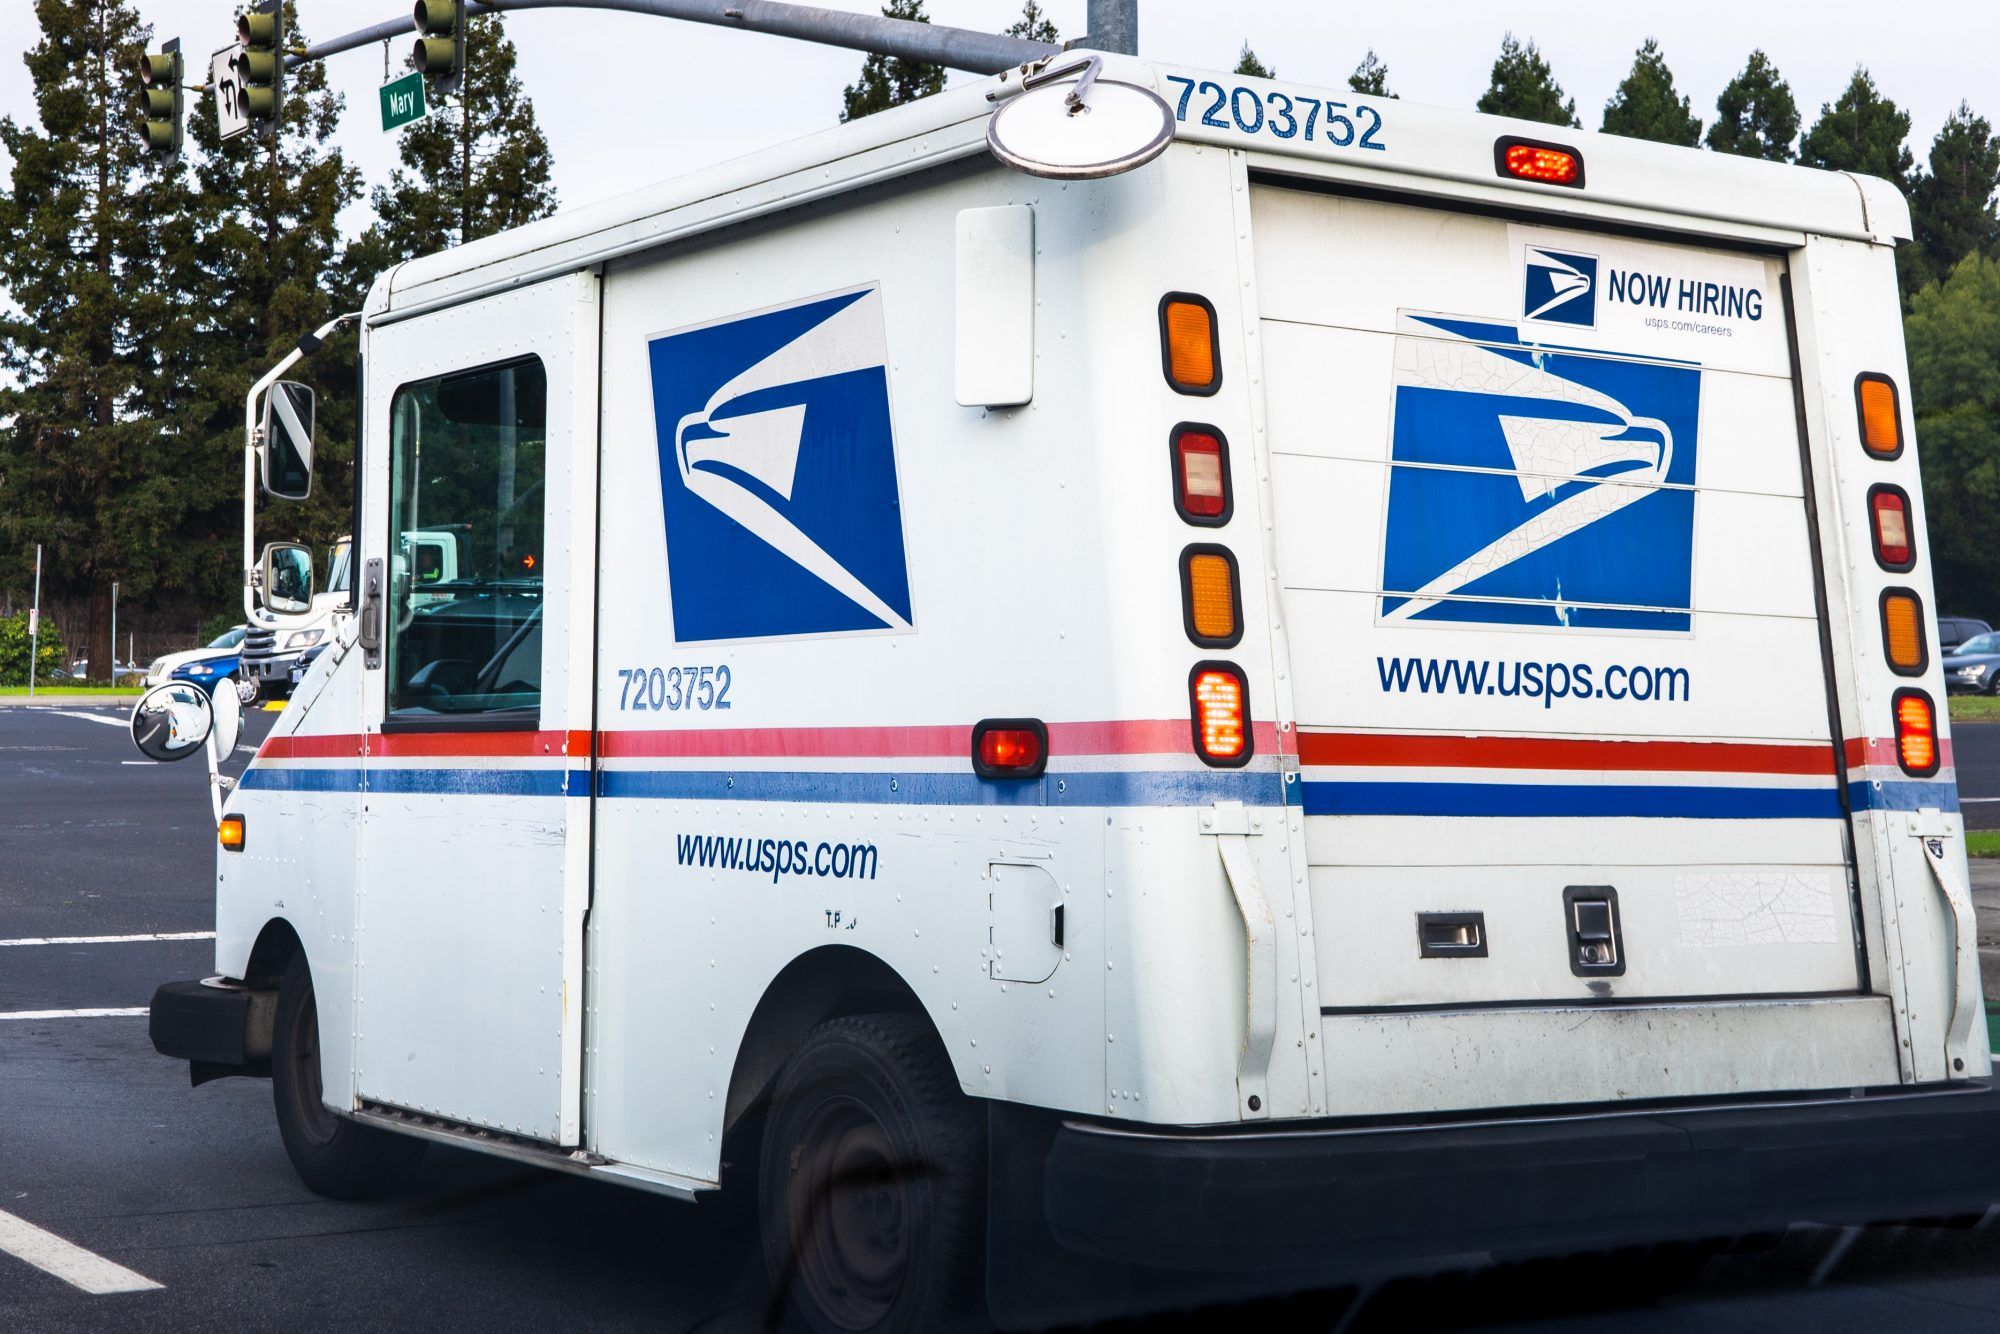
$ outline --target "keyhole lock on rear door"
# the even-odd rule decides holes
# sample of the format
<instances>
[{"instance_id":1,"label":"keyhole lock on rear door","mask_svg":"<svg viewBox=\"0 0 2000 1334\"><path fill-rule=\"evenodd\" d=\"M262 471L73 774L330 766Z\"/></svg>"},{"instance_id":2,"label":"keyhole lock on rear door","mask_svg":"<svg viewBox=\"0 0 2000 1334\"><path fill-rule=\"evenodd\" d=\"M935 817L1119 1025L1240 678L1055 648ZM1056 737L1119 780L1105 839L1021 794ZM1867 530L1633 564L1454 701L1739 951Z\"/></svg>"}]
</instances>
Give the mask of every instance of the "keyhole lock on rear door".
<instances>
[{"instance_id":1,"label":"keyhole lock on rear door","mask_svg":"<svg viewBox=\"0 0 2000 1334\"><path fill-rule=\"evenodd\" d=\"M1564 908L1572 972L1579 977L1622 976L1626 971L1616 891L1610 886L1571 886L1564 889Z\"/></svg>"}]
</instances>

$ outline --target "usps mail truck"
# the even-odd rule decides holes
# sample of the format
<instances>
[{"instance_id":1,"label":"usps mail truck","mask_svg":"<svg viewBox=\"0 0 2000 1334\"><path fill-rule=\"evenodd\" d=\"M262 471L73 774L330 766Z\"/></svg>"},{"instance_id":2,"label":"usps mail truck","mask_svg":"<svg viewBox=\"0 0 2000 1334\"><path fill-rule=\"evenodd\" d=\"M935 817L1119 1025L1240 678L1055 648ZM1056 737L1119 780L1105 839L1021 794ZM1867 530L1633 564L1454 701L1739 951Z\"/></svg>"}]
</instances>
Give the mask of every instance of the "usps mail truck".
<instances>
[{"instance_id":1,"label":"usps mail truck","mask_svg":"<svg viewBox=\"0 0 2000 1334\"><path fill-rule=\"evenodd\" d=\"M749 1192L787 1318L808 1330L929 1330L972 1312L1032 1323L1053 1306L1436 1262L1983 1210L2000 1189L2000 1143L1944 700L1892 252L1910 236L1905 204L1884 182L1109 55L1090 67L1036 65L394 269L359 316L365 377L353 605L225 803L213 977L160 990L151 1032L194 1076L269 1075L285 1148L313 1190L348 1197L395 1187L430 1140L683 1198ZM399 533L461 533L447 598L400 557Z\"/></svg>"}]
</instances>

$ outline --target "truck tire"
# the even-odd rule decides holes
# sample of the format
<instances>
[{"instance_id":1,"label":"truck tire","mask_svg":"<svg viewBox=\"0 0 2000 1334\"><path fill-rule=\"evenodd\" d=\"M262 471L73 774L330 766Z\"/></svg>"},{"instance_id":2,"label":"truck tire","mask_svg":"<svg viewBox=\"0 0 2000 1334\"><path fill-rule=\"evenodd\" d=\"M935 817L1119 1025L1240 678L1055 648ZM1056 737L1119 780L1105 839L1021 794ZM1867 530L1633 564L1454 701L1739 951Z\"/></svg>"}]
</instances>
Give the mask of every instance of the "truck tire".
<instances>
[{"instance_id":1,"label":"truck tire","mask_svg":"<svg viewBox=\"0 0 2000 1334\"><path fill-rule=\"evenodd\" d=\"M280 1134L288 1155L301 1180L316 1194L337 1199L362 1199L387 1193L403 1186L422 1158L426 1142L339 1117L324 1105L317 1011L310 971L304 954L295 954L282 979L276 1011L271 1062L274 1102Z\"/></svg>"},{"instance_id":2,"label":"truck tire","mask_svg":"<svg viewBox=\"0 0 2000 1334\"><path fill-rule=\"evenodd\" d=\"M763 1141L758 1185L763 1249L783 1328L813 1334L949 1330L977 1325L984 1305L986 1135L983 1109L961 1093L949 1060L930 1026L920 1015L886 1014L845 1017L820 1024L786 1063L776 1082Z\"/></svg>"}]
</instances>

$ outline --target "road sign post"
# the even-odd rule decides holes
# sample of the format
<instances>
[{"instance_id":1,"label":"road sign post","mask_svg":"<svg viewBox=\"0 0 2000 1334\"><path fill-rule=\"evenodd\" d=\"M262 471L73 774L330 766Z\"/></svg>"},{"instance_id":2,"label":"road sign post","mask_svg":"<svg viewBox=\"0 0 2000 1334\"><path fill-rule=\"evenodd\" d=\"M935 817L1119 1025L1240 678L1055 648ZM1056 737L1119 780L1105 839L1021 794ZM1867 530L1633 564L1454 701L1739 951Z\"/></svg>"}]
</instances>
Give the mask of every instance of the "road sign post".
<instances>
[{"instance_id":1,"label":"road sign post","mask_svg":"<svg viewBox=\"0 0 2000 1334\"><path fill-rule=\"evenodd\" d=\"M413 71L382 86L380 92L382 127L385 132L395 130L424 117L428 110L423 73Z\"/></svg>"},{"instance_id":2,"label":"road sign post","mask_svg":"<svg viewBox=\"0 0 2000 1334\"><path fill-rule=\"evenodd\" d=\"M28 698L33 699L35 692L35 680L37 672L39 651L39 623L40 617L39 598L42 570L42 545L37 544L33 603L31 607L29 621L31 648L28 676Z\"/></svg>"}]
</instances>

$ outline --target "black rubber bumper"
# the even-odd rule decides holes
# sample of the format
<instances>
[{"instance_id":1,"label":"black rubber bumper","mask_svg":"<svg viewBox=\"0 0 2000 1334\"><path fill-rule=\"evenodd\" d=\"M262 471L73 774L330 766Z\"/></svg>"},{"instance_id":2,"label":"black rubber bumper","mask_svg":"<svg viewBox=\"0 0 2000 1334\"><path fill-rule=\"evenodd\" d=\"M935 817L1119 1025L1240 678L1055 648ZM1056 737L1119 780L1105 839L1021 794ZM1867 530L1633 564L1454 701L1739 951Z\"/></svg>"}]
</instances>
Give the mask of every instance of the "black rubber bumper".
<instances>
[{"instance_id":1,"label":"black rubber bumper","mask_svg":"<svg viewBox=\"0 0 2000 1334\"><path fill-rule=\"evenodd\" d=\"M1563 1253L1669 1240L1757 1233L1797 1222L1855 1223L1979 1213L2000 1200L2000 1092L1982 1083L1944 1089L1762 1104L1377 1128L1314 1126L1213 1134L1065 1121L1053 1133L1042 1185L1047 1222L1058 1244L1074 1253L1136 1264L1243 1270L1316 1269L1327 1265L1399 1267L1452 1256Z\"/></svg>"},{"instance_id":2,"label":"black rubber bumper","mask_svg":"<svg viewBox=\"0 0 2000 1334\"><path fill-rule=\"evenodd\" d=\"M159 1054L189 1061L195 1084L226 1074L267 1074L275 1009L275 993L236 985L187 981L164 984L156 990L149 1012L149 1036Z\"/></svg>"}]
</instances>

